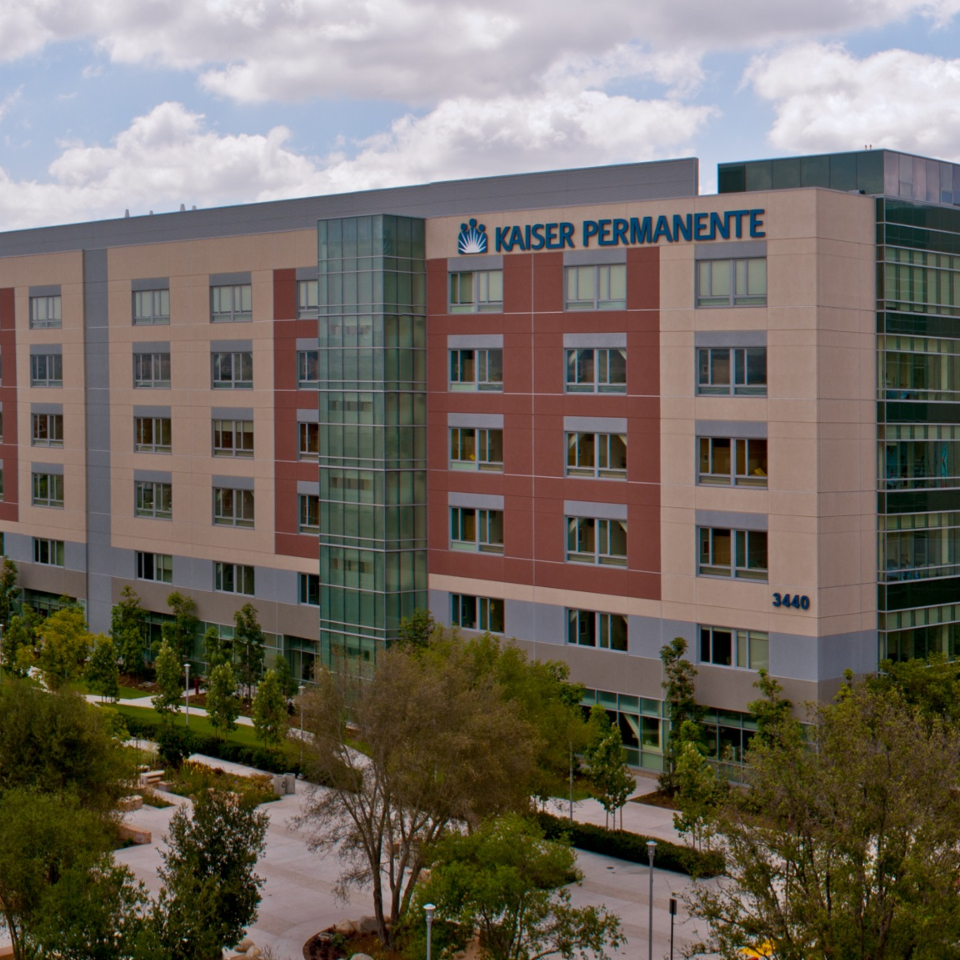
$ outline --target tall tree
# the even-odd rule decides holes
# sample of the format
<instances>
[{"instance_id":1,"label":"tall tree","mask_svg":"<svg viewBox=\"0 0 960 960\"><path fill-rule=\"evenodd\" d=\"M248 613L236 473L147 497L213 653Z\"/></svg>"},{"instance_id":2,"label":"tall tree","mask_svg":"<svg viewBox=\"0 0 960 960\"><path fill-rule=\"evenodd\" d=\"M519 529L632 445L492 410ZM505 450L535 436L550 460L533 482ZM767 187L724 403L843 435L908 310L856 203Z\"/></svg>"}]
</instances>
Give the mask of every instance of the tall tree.
<instances>
[{"instance_id":1,"label":"tall tree","mask_svg":"<svg viewBox=\"0 0 960 960\"><path fill-rule=\"evenodd\" d=\"M234 671L229 663L223 663L213 669L208 679L206 697L206 708L209 721L222 739L236 727L236 719L240 713L240 703Z\"/></svg>"},{"instance_id":2,"label":"tall tree","mask_svg":"<svg viewBox=\"0 0 960 960\"><path fill-rule=\"evenodd\" d=\"M196 615L196 603L193 598L174 591L167 597L167 603L173 614L173 620L164 623L161 628L162 637L175 653L180 663L192 655L196 635L201 622Z\"/></svg>"},{"instance_id":3,"label":"tall tree","mask_svg":"<svg viewBox=\"0 0 960 960\"><path fill-rule=\"evenodd\" d=\"M284 698L288 699L292 697L296 691L296 685L293 679L289 661L285 655L282 653L277 656L274 668L281 691Z\"/></svg>"},{"instance_id":4,"label":"tall tree","mask_svg":"<svg viewBox=\"0 0 960 960\"><path fill-rule=\"evenodd\" d=\"M276 672L272 670L268 670L259 684L253 700L251 713L256 736L266 745L274 746L282 742L286 733L287 719L286 699L282 692Z\"/></svg>"},{"instance_id":5,"label":"tall tree","mask_svg":"<svg viewBox=\"0 0 960 960\"><path fill-rule=\"evenodd\" d=\"M2 648L3 669L13 674L22 676L36 660L37 630L43 620L29 604L23 604L20 614L11 615L9 628L3 631Z\"/></svg>"},{"instance_id":6,"label":"tall tree","mask_svg":"<svg viewBox=\"0 0 960 960\"><path fill-rule=\"evenodd\" d=\"M211 625L204 634L204 649L208 667L208 673L221 664L232 662L232 644L230 640L221 637L217 626Z\"/></svg>"},{"instance_id":7,"label":"tall tree","mask_svg":"<svg viewBox=\"0 0 960 960\"><path fill-rule=\"evenodd\" d=\"M597 732L594 740L584 753L588 766L587 775L597 798L604 809L608 823L612 815L615 828L617 811L622 809L636 785L636 781L629 771L620 728L607 720L607 724L598 724L595 728ZM606 719L606 711L599 705L595 705L591 713L591 720L595 711L600 711Z\"/></svg>"},{"instance_id":8,"label":"tall tree","mask_svg":"<svg viewBox=\"0 0 960 960\"><path fill-rule=\"evenodd\" d=\"M7 557L3 557L0 563L0 619L4 632L8 630L15 606L20 597L22 591L17 587L18 569L15 563Z\"/></svg>"},{"instance_id":9,"label":"tall tree","mask_svg":"<svg viewBox=\"0 0 960 960\"><path fill-rule=\"evenodd\" d=\"M123 673L140 678L145 673L145 613L138 594L127 584L121 592L120 601L111 609L111 634Z\"/></svg>"},{"instance_id":10,"label":"tall tree","mask_svg":"<svg viewBox=\"0 0 960 960\"><path fill-rule=\"evenodd\" d=\"M681 732L687 722L698 724L703 713L695 701L695 679L698 671L686 657L687 641L679 636L661 648L660 653L664 675L662 683L668 708L670 723L669 735L664 755L664 769L659 779L660 789L672 794L677 790L674 774L677 757L682 749Z\"/></svg>"},{"instance_id":11,"label":"tall tree","mask_svg":"<svg viewBox=\"0 0 960 960\"><path fill-rule=\"evenodd\" d=\"M164 640L157 655L154 665L156 675L157 693L152 699L153 705L162 718L166 719L179 712L179 701L183 695L182 668L181 663L174 649Z\"/></svg>"},{"instance_id":12,"label":"tall tree","mask_svg":"<svg viewBox=\"0 0 960 960\"><path fill-rule=\"evenodd\" d=\"M752 742L755 746L762 742L767 743L793 732L784 728L791 727L799 722L793 716L793 703L783 696L783 686L765 670L760 669L758 680L752 685L759 690L761 697L747 704L749 712L756 722L757 730Z\"/></svg>"},{"instance_id":13,"label":"tall tree","mask_svg":"<svg viewBox=\"0 0 960 960\"><path fill-rule=\"evenodd\" d=\"M437 627L436 622L428 610L416 609L410 617L401 618L398 634L398 644L407 645L415 649L422 649L427 646Z\"/></svg>"},{"instance_id":14,"label":"tall tree","mask_svg":"<svg viewBox=\"0 0 960 960\"><path fill-rule=\"evenodd\" d=\"M234 615L234 644L238 654L239 664L239 682L244 685L247 697L252 686L258 682L263 672L265 649L265 637L259 622L257 608L250 603L245 603Z\"/></svg>"},{"instance_id":15,"label":"tall tree","mask_svg":"<svg viewBox=\"0 0 960 960\"><path fill-rule=\"evenodd\" d=\"M119 675L116 650L112 639L104 634L99 634L92 637L92 652L85 671L85 676L91 692L98 695L103 699L117 700L119 696Z\"/></svg>"},{"instance_id":16,"label":"tall tree","mask_svg":"<svg viewBox=\"0 0 960 960\"><path fill-rule=\"evenodd\" d=\"M47 617L37 629L38 643L37 664L44 682L50 689L57 690L79 677L89 652L91 637L88 631L84 613L81 607L73 605L61 609Z\"/></svg>"}]
</instances>

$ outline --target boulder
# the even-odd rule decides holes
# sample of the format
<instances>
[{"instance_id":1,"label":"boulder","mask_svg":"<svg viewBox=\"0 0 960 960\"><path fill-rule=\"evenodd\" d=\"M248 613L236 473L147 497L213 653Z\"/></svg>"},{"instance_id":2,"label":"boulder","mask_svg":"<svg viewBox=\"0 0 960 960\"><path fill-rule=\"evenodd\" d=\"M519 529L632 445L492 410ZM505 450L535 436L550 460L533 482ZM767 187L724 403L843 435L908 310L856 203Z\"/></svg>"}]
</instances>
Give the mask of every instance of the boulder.
<instances>
[{"instance_id":1,"label":"boulder","mask_svg":"<svg viewBox=\"0 0 960 960\"><path fill-rule=\"evenodd\" d=\"M139 828L131 824L121 823L117 829L120 840L128 840L137 845L148 845L152 843L152 835L151 831Z\"/></svg>"},{"instance_id":2,"label":"boulder","mask_svg":"<svg viewBox=\"0 0 960 960\"><path fill-rule=\"evenodd\" d=\"M364 953L356 953L351 956L350 960L374 960L370 956Z\"/></svg>"},{"instance_id":3,"label":"boulder","mask_svg":"<svg viewBox=\"0 0 960 960\"><path fill-rule=\"evenodd\" d=\"M141 809L143 805L143 798L138 795L130 795L122 798L118 801L118 809L124 812L128 812Z\"/></svg>"},{"instance_id":4,"label":"boulder","mask_svg":"<svg viewBox=\"0 0 960 960\"><path fill-rule=\"evenodd\" d=\"M245 953L253 946L253 942L248 938L244 938L236 945L235 949L237 953Z\"/></svg>"},{"instance_id":5,"label":"boulder","mask_svg":"<svg viewBox=\"0 0 960 960\"><path fill-rule=\"evenodd\" d=\"M378 931L378 927L376 918L372 916L362 916L357 924L357 930L361 935L372 934L376 934Z\"/></svg>"},{"instance_id":6,"label":"boulder","mask_svg":"<svg viewBox=\"0 0 960 960\"><path fill-rule=\"evenodd\" d=\"M351 936L357 932L357 928L354 922L348 919L343 919L334 925L334 932L346 936Z\"/></svg>"}]
</instances>

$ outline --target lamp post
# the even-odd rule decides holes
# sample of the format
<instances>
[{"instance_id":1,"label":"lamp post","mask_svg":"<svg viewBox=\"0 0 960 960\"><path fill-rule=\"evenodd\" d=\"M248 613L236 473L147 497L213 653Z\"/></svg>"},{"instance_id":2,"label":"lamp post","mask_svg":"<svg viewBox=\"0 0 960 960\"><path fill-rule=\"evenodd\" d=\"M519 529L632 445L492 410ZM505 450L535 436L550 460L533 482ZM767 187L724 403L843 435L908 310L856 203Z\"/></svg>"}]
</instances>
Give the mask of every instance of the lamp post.
<instances>
[{"instance_id":1,"label":"lamp post","mask_svg":"<svg viewBox=\"0 0 960 960\"><path fill-rule=\"evenodd\" d=\"M649 901L648 924L648 960L652 960L653 920L653 895L654 861L657 845L655 841L649 840L647 843L647 847L649 859Z\"/></svg>"},{"instance_id":2,"label":"lamp post","mask_svg":"<svg viewBox=\"0 0 960 960\"><path fill-rule=\"evenodd\" d=\"M670 931L670 960L673 960L674 946L674 924L677 911L677 898L671 897L669 901L669 911L671 920Z\"/></svg>"},{"instance_id":3,"label":"lamp post","mask_svg":"<svg viewBox=\"0 0 960 960\"><path fill-rule=\"evenodd\" d=\"M572 741L569 746L569 817L571 825L574 819L573 808L573 791L574 777L573 754Z\"/></svg>"},{"instance_id":4,"label":"lamp post","mask_svg":"<svg viewBox=\"0 0 960 960\"><path fill-rule=\"evenodd\" d=\"M431 931L434 912L436 908L432 903L428 903L424 907L426 918L426 960L431 960Z\"/></svg>"},{"instance_id":5,"label":"lamp post","mask_svg":"<svg viewBox=\"0 0 960 960\"><path fill-rule=\"evenodd\" d=\"M190 683L190 664L188 661L185 665L186 677L185 702L186 706L185 721L186 726L189 727L189 705Z\"/></svg>"},{"instance_id":6,"label":"lamp post","mask_svg":"<svg viewBox=\"0 0 960 960\"><path fill-rule=\"evenodd\" d=\"M0 682L2 682L2 646L3 630L3 626L4 625L0 624Z\"/></svg>"},{"instance_id":7,"label":"lamp post","mask_svg":"<svg viewBox=\"0 0 960 960\"><path fill-rule=\"evenodd\" d=\"M303 704L302 700L305 689L305 685L301 683L298 688L299 696L299 704L298 702L300 717L300 759L301 773L302 775L303 755Z\"/></svg>"}]
</instances>

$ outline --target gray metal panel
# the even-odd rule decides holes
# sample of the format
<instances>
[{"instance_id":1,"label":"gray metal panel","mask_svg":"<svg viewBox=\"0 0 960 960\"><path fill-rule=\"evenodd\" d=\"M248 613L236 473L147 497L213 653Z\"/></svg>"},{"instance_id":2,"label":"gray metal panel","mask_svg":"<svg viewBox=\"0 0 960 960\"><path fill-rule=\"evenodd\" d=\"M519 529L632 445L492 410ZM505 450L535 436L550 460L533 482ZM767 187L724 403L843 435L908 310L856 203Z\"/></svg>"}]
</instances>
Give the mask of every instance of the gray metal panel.
<instances>
[{"instance_id":1,"label":"gray metal panel","mask_svg":"<svg viewBox=\"0 0 960 960\"><path fill-rule=\"evenodd\" d=\"M169 290L170 282L168 277L161 278L155 278L133 279L131 282L131 290L134 292L160 290Z\"/></svg>"},{"instance_id":2,"label":"gray metal panel","mask_svg":"<svg viewBox=\"0 0 960 960\"><path fill-rule=\"evenodd\" d=\"M212 592L214 583L213 564L208 560L189 557L175 556L173 561L172 580L171 588L184 588L188 590L199 590Z\"/></svg>"},{"instance_id":3,"label":"gray metal panel","mask_svg":"<svg viewBox=\"0 0 960 960\"><path fill-rule=\"evenodd\" d=\"M615 264L626 264L626 247L615 247L611 248L565 251L563 255L564 266L569 266Z\"/></svg>"},{"instance_id":4,"label":"gray metal panel","mask_svg":"<svg viewBox=\"0 0 960 960\"><path fill-rule=\"evenodd\" d=\"M46 285L30 286L29 291L30 298L36 297L57 296L61 295L61 284L52 284Z\"/></svg>"},{"instance_id":5,"label":"gray metal panel","mask_svg":"<svg viewBox=\"0 0 960 960\"><path fill-rule=\"evenodd\" d=\"M696 512L696 523L698 527L713 527L759 531L766 531L768 527L768 516L764 514L747 513L731 511L698 510Z\"/></svg>"},{"instance_id":6,"label":"gray metal panel","mask_svg":"<svg viewBox=\"0 0 960 960\"><path fill-rule=\"evenodd\" d=\"M503 334L462 334L460 335L447 335L447 349L476 349L503 348Z\"/></svg>"},{"instance_id":7,"label":"gray metal panel","mask_svg":"<svg viewBox=\"0 0 960 960\"><path fill-rule=\"evenodd\" d=\"M751 330L747 331L695 331L695 347L745 347L766 346L767 340L767 330Z\"/></svg>"},{"instance_id":8,"label":"gray metal panel","mask_svg":"<svg viewBox=\"0 0 960 960\"><path fill-rule=\"evenodd\" d=\"M620 520L627 520L628 508L626 504L621 504L564 500L564 512L565 516Z\"/></svg>"},{"instance_id":9,"label":"gray metal panel","mask_svg":"<svg viewBox=\"0 0 960 960\"><path fill-rule=\"evenodd\" d=\"M449 272L470 272L503 269L503 255L491 254L493 255L475 255L447 258L447 268Z\"/></svg>"},{"instance_id":10,"label":"gray metal panel","mask_svg":"<svg viewBox=\"0 0 960 960\"><path fill-rule=\"evenodd\" d=\"M134 416L144 418L171 418L172 415L170 406L144 406L136 405L134 408Z\"/></svg>"},{"instance_id":11,"label":"gray metal panel","mask_svg":"<svg viewBox=\"0 0 960 960\"><path fill-rule=\"evenodd\" d=\"M499 495L475 494L448 491L448 507L457 507L504 510L504 497Z\"/></svg>"},{"instance_id":12,"label":"gray metal panel","mask_svg":"<svg viewBox=\"0 0 960 960\"><path fill-rule=\"evenodd\" d=\"M320 492L320 486L319 481L305 481L301 480L297 482L297 489L298 495L307 496L319 496Z\"/></svg>"},{"instance_id":13,"label":"gray metal panel","mask_svg":"<svg viewBox=\"0 0 960 960\"><path fill-rule=\"evenodd\" d=\"M627 418L591 417L564 416L564 430L568 432L591 432L621 434L626 434L627 428Z\"/></svg>"},{"instance_id":14,"label":"gray metal panel","mask_svg":"<svg viewBox=\"0 0 960 960\"><path fill-rule=\"evenodd\" d=\"M435 621L447 627L451 626L451 606L449 598L450 594L446 591L432 589L428 591L428 608Z\"/></svg>"},{"instance_id":15,"label":"gray metal panel","mask_svg":"<svg viewBox=\"0 0 960 960\"><path fill-rule=\"evenodd\" d=\"M249 421L253 420L253 408L243 407L213 407L211 410L211 419L222 420L234 420Z\"/></svg>"},{"instance_id":16,"label":"gray metal panel","mask_svg":"<svg viewBox=\"0 0 960 960\"><path fill-rule=\"evenodd\" d=\"M172 484L172 474L168 471L162 471L135 469L134 474L135 481L139 481L155 483L165 483Z\"/></svg>"},{"instance_id":17,"label":"gray metal panel","mask_svg":"<svg viewBox=\"0 0 960 960\"><path fill-rule=\"evenodd\" d=\"M772 676L816 682L819 678L818 662L820 638L773 632L769 633L769 669Z\"/></svg>"},{"instance_id":18,"label":"gray metal panel","mask_svg":"<svg viewBox=\"0 0 960 960\"><path fill-rule=\"evenodd\" d=\"M315 409L297 409L297 423L319 423L319 410Z\"/></svg>"},{"instance_id":19,"label":"gray metal panel","mask_svg":"<svg viewBox=\"0 0 960 960\"><path fill-rule=\"evenodd\" d=\"M89 573L87 563L87 544L68 541L65 541L64 550L64 565L65 569ZM89 603L91 599L88 592L88 623L90 619L89 614Z\"/></svg>"},{"instance_id":20,"label":"gray metal panel","mask_svg":"<svg viewBox=\"0 0 960 960\"><path fill-rule=\"evenodd\" d=\"M62 355L62 344L30 344L30 356L45 355Z\"/></svg>"},{"instance_id":21,"label":"gray metal panel","mask_svg":"<svg viewBox=\"0 0 960 960\"><path fill-rule=\"evenodd\" d=\"M252 283L252 276L250 271L240 271L240 272L209 274L209 286L213 287L216 286L241 285Z\"/></svg>"},{"instance_id":22,"label":"gray metal panel","mask_svg":"<svg viewBox=\"0 0 960 960\"><path fill-rule=\"evenodd\" d=\"M10 532L5 532L3 538L5 555L10 559L18 563L28 563L33 562L33 537Z\"/></svg>"},{"instance_id":23,"label":"gray metal panel","mask_svg":"<svg viewBox=\"0 0 960 960\"><path fill-rule=\"evenodd\" d=\"M32 473L55 475L60 476L64 476L64 464L56 463L32 462L31 467Z\"/></svg>"},{"instance_id":24,"label":"gray metal panel","mask_svg":"<svg viewBox=\"0 0 960 960\"><path fill-rule=\"evenodd\" d=\"M768 434L768 424L764 421L715 421L697 420L696 425L696 436L701 437L744 438L766 438Z\"/></svg>"},{"instance_id":25,"label":"gray metal panel","mask_svg":"<svg viewBox=\"0 0 960 960\"><path fill-rule=\"evenodd\" d=\"M243 340L214 340L210 341L211 353L222 352L252 352L253 347L251 339Z\"/></svg>"},{"instance_id":26,"label":"gray metal panel","mask_svg":"<svg viewBox=\"0 0 960 960\"><path fill-rule=\"evenodd\" d=\"M296 350L299 351L319 350L319 338L297 338L296 343Z\"/></svg>"},{"instance_id":27,"label":"gray metal panel","mask_svg":"<svg viewBox=\"0 0 960 960\"><path fill-rule=\"evenodd\" d=\"M317 280L319 275L318 266L314 264L313 266L297 267L296 270L296 281L302 281Z\"/></svg>"},{"instance_id":28,"label":"gray metal panel","mask_svg":"<svg viewBox=\"0 0 960 960\"><path fill-rule=\"evenodd\" d=\"M251 477L218 475L214 475L211 479L213 488L224 488L242 490L255 490L255 479Z\"/></svg>"},{"instance_id":29,"label":"gray metal panel","mask_svg":"<svg viewBox=\"0 0 960 960\"><path fill-rule=\"evenodd\" d=\"M170 341L143 341L133 343L132 348L133 354L141 354L170 353Z\"/></svg>"},{"instance_id":30,"label":"gray metal panel","mask_svg":"<svg viewBox=\"0 0 960 960\"><path fill-rule=\"evenodd\" d=\"M766 240L748 240L746 241L724 241L705 244L694 244L695 260L714 260L765 257L767 253L767 245Z\"/></svg>"},{"instance_id":31,"label":"gray metal panel","mask_svg":"<svg viewBox=\"0 0 960 960\"><path fill-rule=\"evenodd\" d=\"M564 348L584 348L595 347L626 348L626 333L598 333L588 334L564 333ZM585 324L589 321L584 320Z\"/></svg>"},{"instance_id":32,"label":"gray metal panel","mask_svg":"<svg viewBox=\"0 0 960 960\"><path fill-rule=\"evenodd\" d=\"M31 403L30 408L31 414L63 414L63 403ZM2 404L0 404L0 410L2 410Z\"/></svg>"},{"instance_id":33,"label":"gray metal panel","mask_svg":"<svg viewBox=\"0 0 960 960\"><path fill-rule=\"evenodd\" d=\"M845 670L850 669L857 675L876 671L878 664L878 642L876 630L864 630L856 632L819 638L818 657L818 673L821 681L838 679L843 676Z\"/></svg>"},{"instance_id":34,"label":"gray metal panel","mask_svg":"<svg viewBox=\"0 0 960 960\"><path fill-rule=\"evenodd\" d=\"M299 605L298 572L258 566L255 569L255 581L256 597L261 600L294 605Z\"/></svg>"},{"instance_id":35,"label":"gray metal panel","mask_svg":"<svg viewBox=\"0 0 960 960\"><path fill-rule=\"evenodd\" d=\"M502 414L456 413L448 412L447 417L447 427L471 427L493 429L503 429L504 423L504 418Z\"/></svg>"}]
</instances>

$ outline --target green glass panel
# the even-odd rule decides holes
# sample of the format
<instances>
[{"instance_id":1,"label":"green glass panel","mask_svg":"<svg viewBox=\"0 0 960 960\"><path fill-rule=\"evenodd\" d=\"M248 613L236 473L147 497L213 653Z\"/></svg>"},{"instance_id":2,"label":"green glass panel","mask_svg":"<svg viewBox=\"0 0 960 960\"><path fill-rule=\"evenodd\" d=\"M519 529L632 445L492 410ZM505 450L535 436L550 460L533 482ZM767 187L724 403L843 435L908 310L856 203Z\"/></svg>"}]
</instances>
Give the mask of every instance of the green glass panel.
<instances>
[{"instance_id":1,"label":"green glass panel","mask_svg":"<svg viewBox=\"0 0 960 960\"><path fill-rule=\"evenodd\" d=\"M800 169L800 158L781 158L772 161L772 188L777 189L784 189L799 188L801 184Z\"/></svg>"},{"instance_id":2,"label":"green glass panel","mask_svg":"<svg viewBox=\"0 0 960 960\"><path fill-rule=\"evenodd\" d=\"M857 160L858 155L854 153L833 155L828 158L829 166L829 186L833 189L845 191L853 191L858 189Z\"/></svg>"},{"instance_id":3,"label":"green glass panel","mask_svg":"<svg viewBox=\"0 0 960 960\"><path fill-rule=\"evenodd\" d=\"M746 188L746 175L745 164L721 164L718 168L718 194L745 192Z\"/></svg>"},{"instance_id":4,"label":"green glass panel","mask_svg":"<svg viewBox=\"0 0 960 960\"><path fill-rule=\"evenodd\" d=\"M801 187L830 187L830 157L825 155L801 158Z\"/></svg>"},{"instance_id":5,"label":"green glass panel","mask_svg":"<svg viewBox=\"0 0 960 960\"><path fill-rule=\"evenodd\" d=\"M755 191L768 190L772 188L772 162L768 160L763 161L754 161L746 164L746 189L748 192Z\"/></svg>"}]
</instances>

